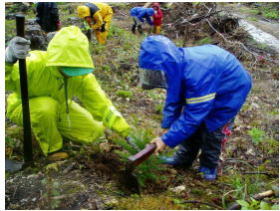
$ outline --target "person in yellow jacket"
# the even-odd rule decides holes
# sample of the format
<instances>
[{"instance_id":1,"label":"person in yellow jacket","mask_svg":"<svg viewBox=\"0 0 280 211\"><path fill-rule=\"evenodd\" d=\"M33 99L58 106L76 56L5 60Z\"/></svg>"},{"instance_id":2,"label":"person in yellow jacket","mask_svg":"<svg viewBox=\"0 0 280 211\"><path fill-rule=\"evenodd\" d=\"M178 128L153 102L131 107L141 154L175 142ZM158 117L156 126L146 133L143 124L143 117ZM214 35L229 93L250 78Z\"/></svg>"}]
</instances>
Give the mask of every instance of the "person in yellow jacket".
<instances>
[{"instance_id":1,"label":"person in yellow jacket","mask_svg":"<svg viewBox=\"0 0 280 211\"><path fill-rule=\"evenodd\" d=\"M92 3L85 3L85 5L78 6L77 9L78 16L86 21L94 31L96 36L97 41L101 44L105 44L107 39L108 33L110 26L113 14L113 11L111 7L107 4L99 2L96 2Z\"/></svg>"},{"instance_id":2,"label":"person in yellow jacket","mask_svg":"<svg viewBox=\"0 0 280 211\"><path fill-rule=\"evenodd\" d=\"M19 65L16 59L21 59L26 58L31 124L32 130L43 152L46 156L50 153L55 152L61 149L63 145L63 137L75 141L83 143L91 143L99 137L103 135L104 128L107 127L117 132L122 136L126 136L130 127L122 116L116 109L99 85L94 75L90 73L94 70L94 65L89 52L89 44L87 38L77 26L63 27L54 37L50 42L46 51L29 51L29 46L30 42L20 37L14 37L10 42L6 49L5 58L5 74L6 90L12 91L7 100L7 117L16 124L22 125L22 107L20 93ZM74 101L73 96L81 103Z\"/></svg>"}]
</instances>

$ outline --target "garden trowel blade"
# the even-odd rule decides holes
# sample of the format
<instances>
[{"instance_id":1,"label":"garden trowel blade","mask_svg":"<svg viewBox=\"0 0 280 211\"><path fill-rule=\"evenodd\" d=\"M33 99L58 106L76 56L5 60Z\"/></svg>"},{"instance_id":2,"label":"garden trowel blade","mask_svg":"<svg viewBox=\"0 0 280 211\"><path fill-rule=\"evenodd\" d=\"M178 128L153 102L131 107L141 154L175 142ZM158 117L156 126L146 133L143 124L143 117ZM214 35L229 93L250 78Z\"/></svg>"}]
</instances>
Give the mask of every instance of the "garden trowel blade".
<instances>
[{"instance_id":1,"label":"garden trowel blade","mask_svg":"<svg viewBox=\"0 0 280 211\"><path fill-rule=\"evenodd\" d=\"M139 183L137 177L133 174L134 166L132 166L130 162L128 162L125 169L123 173L122 182L122 183L128 191L129 190L131 193L135 193L140 194L140 188Z\"/></svg>"}]
</instances>

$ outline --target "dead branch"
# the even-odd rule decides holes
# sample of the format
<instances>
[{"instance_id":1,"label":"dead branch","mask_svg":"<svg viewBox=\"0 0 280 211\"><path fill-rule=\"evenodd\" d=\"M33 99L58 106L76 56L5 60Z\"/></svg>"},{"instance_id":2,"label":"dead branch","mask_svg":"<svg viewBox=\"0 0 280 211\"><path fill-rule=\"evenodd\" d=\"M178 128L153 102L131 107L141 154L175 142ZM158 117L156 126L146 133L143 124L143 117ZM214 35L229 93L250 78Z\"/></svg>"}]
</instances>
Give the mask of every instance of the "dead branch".
<instances>
[{"instance_id":1,"label":"dead branch","mask_svg":"<svg viewBox=\"0 0 280 211\"><path fill-rule=\"evenodd\" d=\"M214 208L221 210L223 210L223 208L217 205L208 203L207 202L203 202L194 200L185 200L187 201L183 201L179 203L189 203L202 204L207 205Z\"/></svg>"},{"instance_id":2,"label":"dead branch","mask_svg":"<svg viewBox=\"0 0 280 211\"><path fill-rule=\"evenodd\" d=\"M260 193L254 195L253 198L256 200L261 200L267 197L270 197L274 195L274 194L273 190L270 190ZM241 209L241 205L237 204L239 203L235 203L227 210L239 210Z\"/></svg>"},{"instance_id":3,"label":"dead branch","mask_svg":"<svg viewBox=\"0 0 280 211\"><path fill-rule=\"evenodd\" d=\"M231 41L226 38L219 32L215 29L208 19L206 19L206 21L211 28L213 30L227 43L231 44L232 46L236 46L236 45L240 46L247 52L253 56L255 60L253 64L250 66L254 66L257 62L258 61L257 59L260 55L256 53L251 51L242 43L238 41ZM274 60L267 58L265 58L266 60L276 64L278 64L278 62Z\"/></svg>"},{"instance_id":4,"label":"dead branch","mask_svg":"<svg viewBox=\"0 0 280 211\"><path fill-rule=\"evenodd\" d=\"M259 55L251 51L242 43L238 41L231 41L227 39L219 32L215 29L208 19L206 21L213 31L214 30L221 38L222 36L222 38L225 42L235 46L236 44L241 46L241 48L242 46L244 50L249 53L255 57L255 61L256 60L258 59L256 57Z\"/></svg>"},{"instance_id":5,"label":"dead branch","mask_svg":"<svg viewBox=\"0 0 280 211\"><path fill-rule=\"evenodd\" d=\"M221 12L222 12L222 10L218 11L211 12L211 10L208 12L210 12L209 14L200 16L198 17L193 18L189 20L186 20L186 22L195 23L196 23L202 20L210 17ZM182 22L182 24L185 23L185 22Z\"/></svg>"}]
</instances>

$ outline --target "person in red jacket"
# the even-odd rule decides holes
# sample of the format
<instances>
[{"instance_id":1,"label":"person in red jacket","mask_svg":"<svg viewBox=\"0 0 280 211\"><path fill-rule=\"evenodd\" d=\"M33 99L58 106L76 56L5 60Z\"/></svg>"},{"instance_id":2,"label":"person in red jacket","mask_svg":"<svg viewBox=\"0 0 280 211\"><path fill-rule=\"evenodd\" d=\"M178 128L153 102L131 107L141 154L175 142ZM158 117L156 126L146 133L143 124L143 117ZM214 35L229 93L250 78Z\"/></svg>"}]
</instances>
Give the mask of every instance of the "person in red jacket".
<instances>
[{"instance_id":1,"label":"person in red jacket","mask_svg":"<svg viewBox=\"0 0 280 211\"><path fill-rule=\"evenodd\" d=\"M154 3L153 2L152 7L155 11L154 16L153 14L153 18L154 28L153 33L158 34L160 34L162 22L163 16L163 14L160 8L160 4L158 3Z\"/></svg>"}]
</instances>

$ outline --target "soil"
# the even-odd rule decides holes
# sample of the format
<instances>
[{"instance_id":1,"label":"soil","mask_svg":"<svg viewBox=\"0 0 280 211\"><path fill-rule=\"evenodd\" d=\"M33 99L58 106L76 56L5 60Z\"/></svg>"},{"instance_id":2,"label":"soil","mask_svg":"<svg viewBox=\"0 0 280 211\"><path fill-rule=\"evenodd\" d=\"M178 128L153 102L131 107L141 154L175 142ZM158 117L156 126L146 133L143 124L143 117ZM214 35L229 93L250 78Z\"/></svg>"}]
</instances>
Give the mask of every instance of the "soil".
<instances>
[{"instance_id":1,"label":"soil","mask_svg":"<svg viewBox=\"0 0 280 211\"><path fill-rule=\"evenodd\" d=\"M164 180L148 181L145 187L136 188L135 183L128 183L126 168L126 163L114 151L122 149L110 141L111 138L106 137L98 143L88 146L83 146L66 140L63 150L69 153L69 159L50 163L41 153L39 149L35 147L35 165L13 174L6 172L5 189L5 209L143 209L223 209L241 196L236 193L247 191L247 195L252 195L278 186L279 158L278 146L279 132L278 102L279 96L278 66L270 63L267 59L253 67L250 59L243 59L243 63L253 77L254 86L252 91L235 122L234 133L227 144L227 148L222 154L221 171L217 181L209 182L203 181L197 170L199 163L195 162L193 168L186 170L180 169L166 168L157 176L165 175ZM114 27L122 29L122 37L118 37L113 33L110 37L106 48L98 48L93 37L94 52L93 57L96 67L95 74L102 87L119 110L134 127L148 129L155 136L161 132L160 125L161 115L155 107L164 103L165 91L158 89L145 92L138 87L138 75L137 60L139 44L146 34L133 37L133 41L127 48L129 53L135 53L131 55L126 55L126 46L122 45L125 39L130 39L130 28L132 23L129 19L128 11L132 5L124 3L116 6L113 22ZM15 159L22 159L21 147L22 129L6 120L6 131L9 131L8 137L17 143L12 150L6 145L6 154ZM255 127L262 129L269 142L255 144L248 132ZM77 3L59 5L63 24L70 23L69 17L74 17L70 13ZM121 97L115 94L118 89L127 89L133 93L132 97ZM276 34L273 24L264 24L272 34ZM246 182L247 190L239 186L238 180ZM12 37L12 30L6 30L6 37ZM268 174L244 174L261 171ZM183 39L179 37L175 42L181 44ZM278 199L272 198L270 202L278 203ZM180 191L175 191L181 186L185 187ZM167 153L172 154L173 150L167 150ZM100 147L101 141L106 144ZM225 5L232 8L233 4ZM135 194L138 190L141 194ZM258 183L257 187L252 185ZM107 67L111 71L106 71Z\"/></svg>"}]
</instances>

